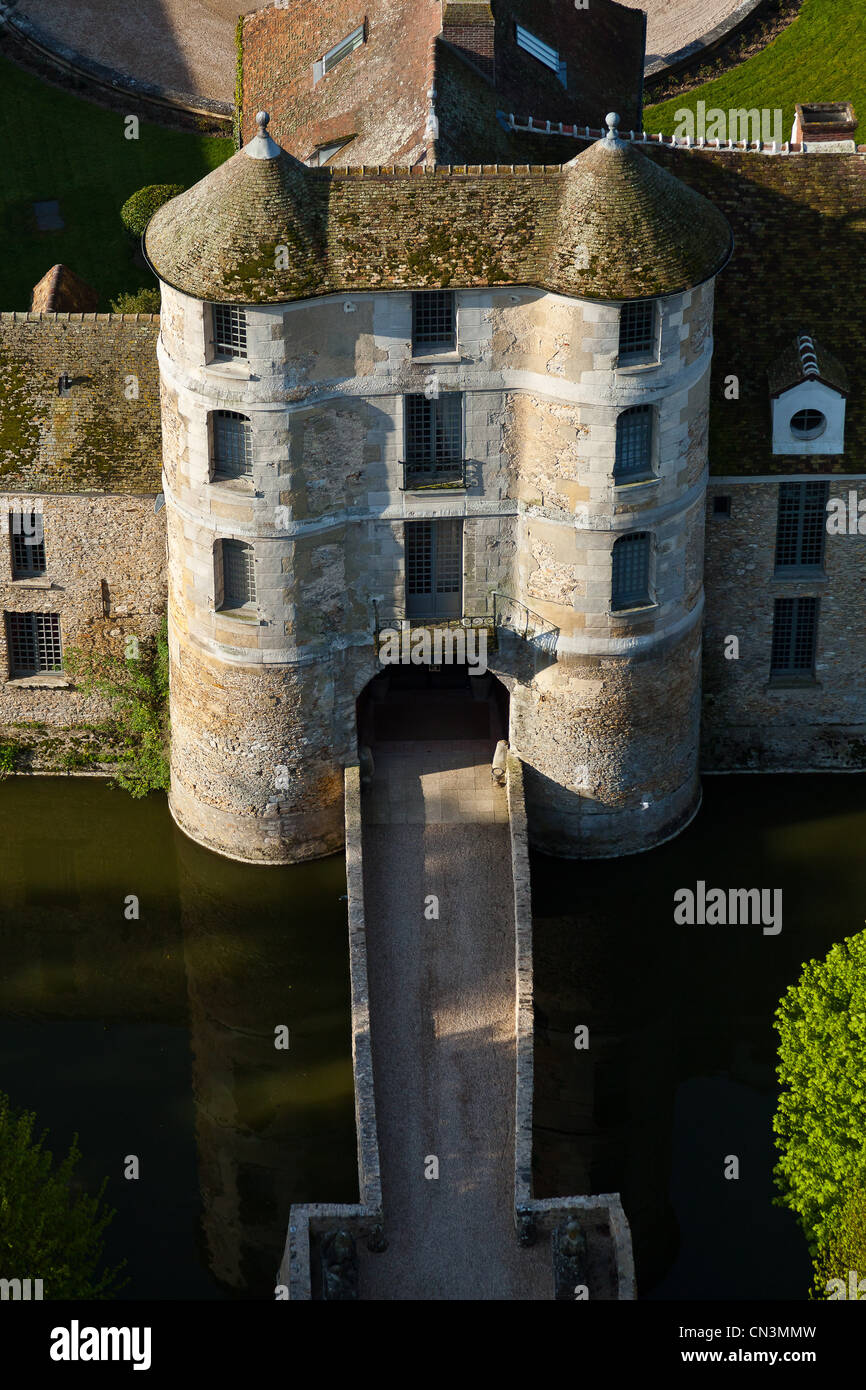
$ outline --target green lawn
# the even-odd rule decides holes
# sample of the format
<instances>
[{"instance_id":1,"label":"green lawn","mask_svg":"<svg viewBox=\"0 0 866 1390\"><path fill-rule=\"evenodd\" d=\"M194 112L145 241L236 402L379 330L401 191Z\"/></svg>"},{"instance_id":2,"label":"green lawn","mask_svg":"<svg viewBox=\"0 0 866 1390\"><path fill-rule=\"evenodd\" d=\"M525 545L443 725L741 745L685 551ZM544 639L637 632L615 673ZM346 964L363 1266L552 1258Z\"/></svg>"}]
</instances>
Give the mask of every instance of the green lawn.
<instances>
[{"instance_id":1,"label":"green lawn","mask_svg":"<svg viewBox=\"0 0 866 1390\"><path fill-rule=\"evenodd\" d=\"M148 183L179 183L190 186L224 161L234 151L231 140L178 132L142 123L137 141L124 138L124 117L39 81L4 59L0 59L0 139L3 185L0 206L0 310L27 310L33 286L55 262L64 262L101 293L100 309L108 311L110 298L155 282L146 270L133 262L129 240L119 218L119 209L132 192ZM65 226L61 231L37 232L31 203L57 199Z\"/></svg>"},{"instance_id":2,"label":"green lawn","mask_svg":"<svg viewBox=\"0 0 866 1390\"><path fill-rule=\"evenodd\" d=\"M644 120L646 131L673 134L677 109L696 110L698 100L706 101L708 108L720 108L726 111L736 108L783 109L783 139L790 138L795 103L852 100L860 125L854 137L866 144L866 5L863 0L806 0L799 15L767 48L720 78L710 81L686 94L646 108Z\"/></svg>"}]
</instances>

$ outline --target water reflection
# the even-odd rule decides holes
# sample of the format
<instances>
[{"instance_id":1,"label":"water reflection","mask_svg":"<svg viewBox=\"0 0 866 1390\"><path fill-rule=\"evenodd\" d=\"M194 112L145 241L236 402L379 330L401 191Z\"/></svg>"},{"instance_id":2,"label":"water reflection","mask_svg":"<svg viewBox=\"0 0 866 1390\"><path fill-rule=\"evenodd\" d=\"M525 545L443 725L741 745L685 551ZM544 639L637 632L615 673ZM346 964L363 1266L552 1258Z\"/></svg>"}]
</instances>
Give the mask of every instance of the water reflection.
<instances>
[{"instance_id":1,"label":"water reflection","mask_svg":"<svg viewBox=\"0 0 866 1390\"><path fill-rule=\"evenodd\" d=\"M10 779L0 786L0 1085L18 1106L34 1110L58 1157L77 1131L83 1156L80 1175L91 1184L109 1175L106 1198L119 1212L108 1234L106 1255L111 1263L127 1257L131 1279L124 1298L270 1297L291 1201L351 1201L357 1198L343 864L341 857L288 869L260 869L226 862L193 845L175 830L162 797L136 802L93 779ZM122 1178L123 1159L134 1152L140 1159L141 1178L133 1183ZM275 1050L274 1030L281 1023L290 1029L290 1050ZM123 909L129 894L139 897L139 920L128 920Z\"/></svg>"},{"instance_id":2,"label":"water reflection","mask_svg":"<svg viewBox=\"0 0 866 1390\"><path fill-rule=\"evenodd\" d=\"M616 862L569 863L537 856L533 859L536 995L540 1023L536 1059L536 1190L540 1197L562 1191L621 1191L633 1230L640 1295L655 1298L806 1298L811 1272L803 1240L791 1215L774 1206L772 1120L776 1102L774 1010L805 960L824 956L833 942L862 929L866 899L866 799L859 775L706 778L703 812L682 836L655 851ZM702 879L710 886L783 888L784 922L780 936L764 936L759 926L674 926L673 893ZM574 1051L573 1028L583 1022L592 1029L589 1053ZM725 1156L740 1157L740 1180L724 1179Z\"/></svg>"}]
</instances>

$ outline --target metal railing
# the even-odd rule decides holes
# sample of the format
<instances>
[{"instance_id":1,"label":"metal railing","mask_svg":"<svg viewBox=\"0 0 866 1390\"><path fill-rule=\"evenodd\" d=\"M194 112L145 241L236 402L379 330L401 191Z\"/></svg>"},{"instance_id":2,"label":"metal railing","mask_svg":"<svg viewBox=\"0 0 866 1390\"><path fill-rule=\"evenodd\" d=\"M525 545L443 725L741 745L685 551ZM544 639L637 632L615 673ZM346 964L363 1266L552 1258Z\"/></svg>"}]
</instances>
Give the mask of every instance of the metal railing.
<instances>
[{"instance_id":1,"label":"metal railing","mask_svg":"<svg viewBox=\"0 0 866 1390\"><path fill-rule=\"evenodd\" d=\"M467 484L467 475L466 460L444 462L440 460L431 459L419 461L400 461L403 472L402 490L425 490L433 488L465 488Z\"/></svg>"}]
</instances>

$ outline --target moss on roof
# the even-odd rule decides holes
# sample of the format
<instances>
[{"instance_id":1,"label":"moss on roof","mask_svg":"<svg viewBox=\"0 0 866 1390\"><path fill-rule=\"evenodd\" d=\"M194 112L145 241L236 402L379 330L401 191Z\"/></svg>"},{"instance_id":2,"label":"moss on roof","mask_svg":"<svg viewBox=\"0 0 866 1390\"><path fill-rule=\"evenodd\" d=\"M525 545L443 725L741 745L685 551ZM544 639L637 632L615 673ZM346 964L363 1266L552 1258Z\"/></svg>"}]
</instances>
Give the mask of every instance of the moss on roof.
<instances>
[{"instance_id":1,"label":"moss on roof","mask_svg":"<svg viewBox=\"0 0 866 1390\"><path fill-rule=\"evenodd\" d=\"M11 492L153 494L161 489L161 437L157 356L158 316L144 315L3 313L0 317L0 491ZM71 381L68 394L60 394L57 380L65 372Z\"/></svg>"},{"instance_id":2,"label":"moss on roof","mask_svg":"<svg viewBox=\"0 0 866 1390\"><path fill-rule=\"evenodd\" d=\"M590 148L566 166L452 166L334 170L309 169L283 151L271 159L252 158L244 150L156 213L145 234L146 253L161 280L200 299L254 304L286 302L328 293L362 289L529 284L566 294L603 300L650 297L686 290L718 272L731 248L728 226L716 210L630 145L610 141Z\"/></svg>"}]
</instances>

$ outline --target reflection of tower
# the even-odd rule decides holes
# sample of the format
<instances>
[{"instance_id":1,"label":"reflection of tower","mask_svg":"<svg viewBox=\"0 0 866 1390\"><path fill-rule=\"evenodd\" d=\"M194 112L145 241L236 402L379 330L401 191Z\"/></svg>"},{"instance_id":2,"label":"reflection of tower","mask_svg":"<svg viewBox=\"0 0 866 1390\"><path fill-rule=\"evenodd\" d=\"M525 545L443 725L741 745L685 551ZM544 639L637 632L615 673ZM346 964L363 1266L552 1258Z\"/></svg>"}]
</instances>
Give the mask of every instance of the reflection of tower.
<instances>
[{"instance_id":1,"label":"reflection of tower","mask_svg":"<svg viewBox=\"0 0 866 1390\"><path fill-rule=\"evenodd\" d=\"M216 1278L238 1295L271 1298L291 1202L320 1198L323 1191L334 1200L356 1200L351 1058L349 1054L347 965L345 958L345 879L340 858L266 873L221 859L175 834L187 979L199 1170L208 1265ZM290 1050L276 1050L273 1030L283 1023L290 1028ZM316 915L315 950L310 945L309 924Z\"/></svg>"}]
</instances>

